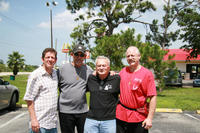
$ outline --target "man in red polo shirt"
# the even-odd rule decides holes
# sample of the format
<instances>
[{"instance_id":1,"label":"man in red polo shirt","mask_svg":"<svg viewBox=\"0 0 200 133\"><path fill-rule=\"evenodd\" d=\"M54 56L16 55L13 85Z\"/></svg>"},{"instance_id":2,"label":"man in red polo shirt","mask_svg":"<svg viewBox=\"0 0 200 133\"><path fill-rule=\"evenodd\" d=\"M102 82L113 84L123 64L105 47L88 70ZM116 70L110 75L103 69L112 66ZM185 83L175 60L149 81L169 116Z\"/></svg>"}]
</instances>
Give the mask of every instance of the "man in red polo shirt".
<instances>
[{"instance_id":1,"label":"man in red polo shirt","mask_svg":"<svg viewBox=\"0 0 200 133\"><path fill-rule=\"evenodd\" d=\"M139 61L141 57L139 51L137 47L132 46L127 49L126 54L127 61L129 65L121 70L119 74L121 79L120 84L120 102L117 106L116 110L117 126L117 133L148 133L148 128L149 130L152 126L152 121L156 107L156 94L157 96L156 89L154 79L152 72L146 68L140 65ZM147 99L149 99L149 104L147 103Z\"/></svg>"}]
</instances>

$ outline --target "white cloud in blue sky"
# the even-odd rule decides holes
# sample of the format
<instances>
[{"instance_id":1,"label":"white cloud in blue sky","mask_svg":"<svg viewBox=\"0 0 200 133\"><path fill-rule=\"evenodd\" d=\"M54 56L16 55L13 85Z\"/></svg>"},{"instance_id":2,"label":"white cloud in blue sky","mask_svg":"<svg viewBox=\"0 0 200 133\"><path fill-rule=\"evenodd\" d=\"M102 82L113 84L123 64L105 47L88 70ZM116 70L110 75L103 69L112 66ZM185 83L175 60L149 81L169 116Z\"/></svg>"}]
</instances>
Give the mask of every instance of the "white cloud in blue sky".
<instances>
[{"instance_id":1,"label":"white cloud in blue sky","mask_svg":"<svg viewBox=\"0 0 200 133\"><path fill-rule=\"evenodd\" d=\"M0 0L0 11L8 11L9 7L9 3L3 0Z\"/></svg>"},{"instance_id":2,"label":"white cloud in blue sky","mask_svg":"<svg viewBox=\"0 0 200 133\"><path fill-rule=\"evenodd\" d=\"M8 11L9 7L9 3L4 1L5 0L0 0L0 12ZM0 21L1 23L2 19L0 16Z\"/></svg>"},{"instance_id":3,"label":"white cloud in blue sky","mask_svg":"<svg viewBox=\"0 0 200 133\"><path fill-rule=\"evenodd\" d=\"M53 25L55 29L59 29L61 28L68 29L72 30L78 23L74 22L74 20L77 16L78 17L79 14L83 13L82 9L81 11L80 11L76 14L71 14L70 11L66 10L65 11L55 14L55 17L54 15L52 19L53 21ZM44 21L39 24L38 27L43 28L49 28L50 23L49 19L48 21Z\"/></svg>"},{"instance_id":4,"label":"white cloud in blue sky","mask_svg":"<svg viewBox=\"0 0 200 133\"><path fill-rule=\"evenodd\" d=\"M163 6L163 4L165 4L164 0L148 0L150 1L158 8Z\"/></svg>"}]
</instances>

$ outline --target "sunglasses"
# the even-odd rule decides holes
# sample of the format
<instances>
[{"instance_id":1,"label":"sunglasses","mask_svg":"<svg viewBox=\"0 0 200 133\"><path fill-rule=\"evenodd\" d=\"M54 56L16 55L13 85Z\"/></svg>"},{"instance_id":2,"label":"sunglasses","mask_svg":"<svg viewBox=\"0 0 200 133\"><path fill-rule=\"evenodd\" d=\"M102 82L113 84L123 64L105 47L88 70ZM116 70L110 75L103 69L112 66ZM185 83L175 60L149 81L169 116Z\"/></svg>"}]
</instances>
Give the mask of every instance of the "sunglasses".
<instances>
[{"instance_id":1,"label":"sunglasses","mask_svg":"<svg viewBox=\"0 0 200 133\"><path fill-rule=\"evenodd\" d=\"M76 57L81 56L79 57L84 57L86 55L82 53L78 54L80 53L76 53L74 54Z\"/></svg>"}]
</instances>

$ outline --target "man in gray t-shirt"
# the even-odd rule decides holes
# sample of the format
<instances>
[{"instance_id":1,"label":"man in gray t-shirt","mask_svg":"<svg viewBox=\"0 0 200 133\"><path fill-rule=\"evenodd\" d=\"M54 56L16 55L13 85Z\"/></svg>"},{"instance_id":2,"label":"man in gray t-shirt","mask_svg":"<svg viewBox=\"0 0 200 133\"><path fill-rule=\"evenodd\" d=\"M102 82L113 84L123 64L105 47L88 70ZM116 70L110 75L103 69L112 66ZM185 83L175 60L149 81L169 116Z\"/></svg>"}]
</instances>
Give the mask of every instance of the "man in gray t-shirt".
<instances>
[{"instance_id":1,"label":"man in gray t-shirt","mask_svg":"<svg viewBox=\"0 0 200 133\"><path fill-rule=\"evenodd\" d=\"M58 73L59 87L60 93L58 106L59 110L59 116L61 131L63 133L74 133L75 125L77 128L78 133L83 133L84 123L85 123L86 113L88 112L88 108L86 100L86 86L87 80L90 74L92 74L92 69L88 66L83 63L86 56L85 52L86 50L84 46L82 45L76 45L73 49L71 54L73 58L73 62L72 63L68 63L59 68Z\"/></svg>"}]
</instances>

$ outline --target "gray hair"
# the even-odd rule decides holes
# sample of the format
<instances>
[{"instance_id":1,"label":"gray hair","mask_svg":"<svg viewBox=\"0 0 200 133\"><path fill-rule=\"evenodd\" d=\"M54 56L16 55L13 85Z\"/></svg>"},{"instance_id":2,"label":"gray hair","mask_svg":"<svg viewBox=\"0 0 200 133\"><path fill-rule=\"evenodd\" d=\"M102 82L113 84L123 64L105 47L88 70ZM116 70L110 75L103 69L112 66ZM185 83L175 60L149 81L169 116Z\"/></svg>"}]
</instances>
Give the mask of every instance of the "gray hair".
<instances>
[{"instance_id":1,"label":"gray hair","mask_svg":"<svg viewBox=\"0 0 200 133\"><path fill-rule=\"evenodd\" d=\"M98 56L95 61L95 64L97 64L97 61L100 59L105 59L108 63L109 67L110 65L110 59L108 57L104 56Z\"/></svg>"}]
</instances>

